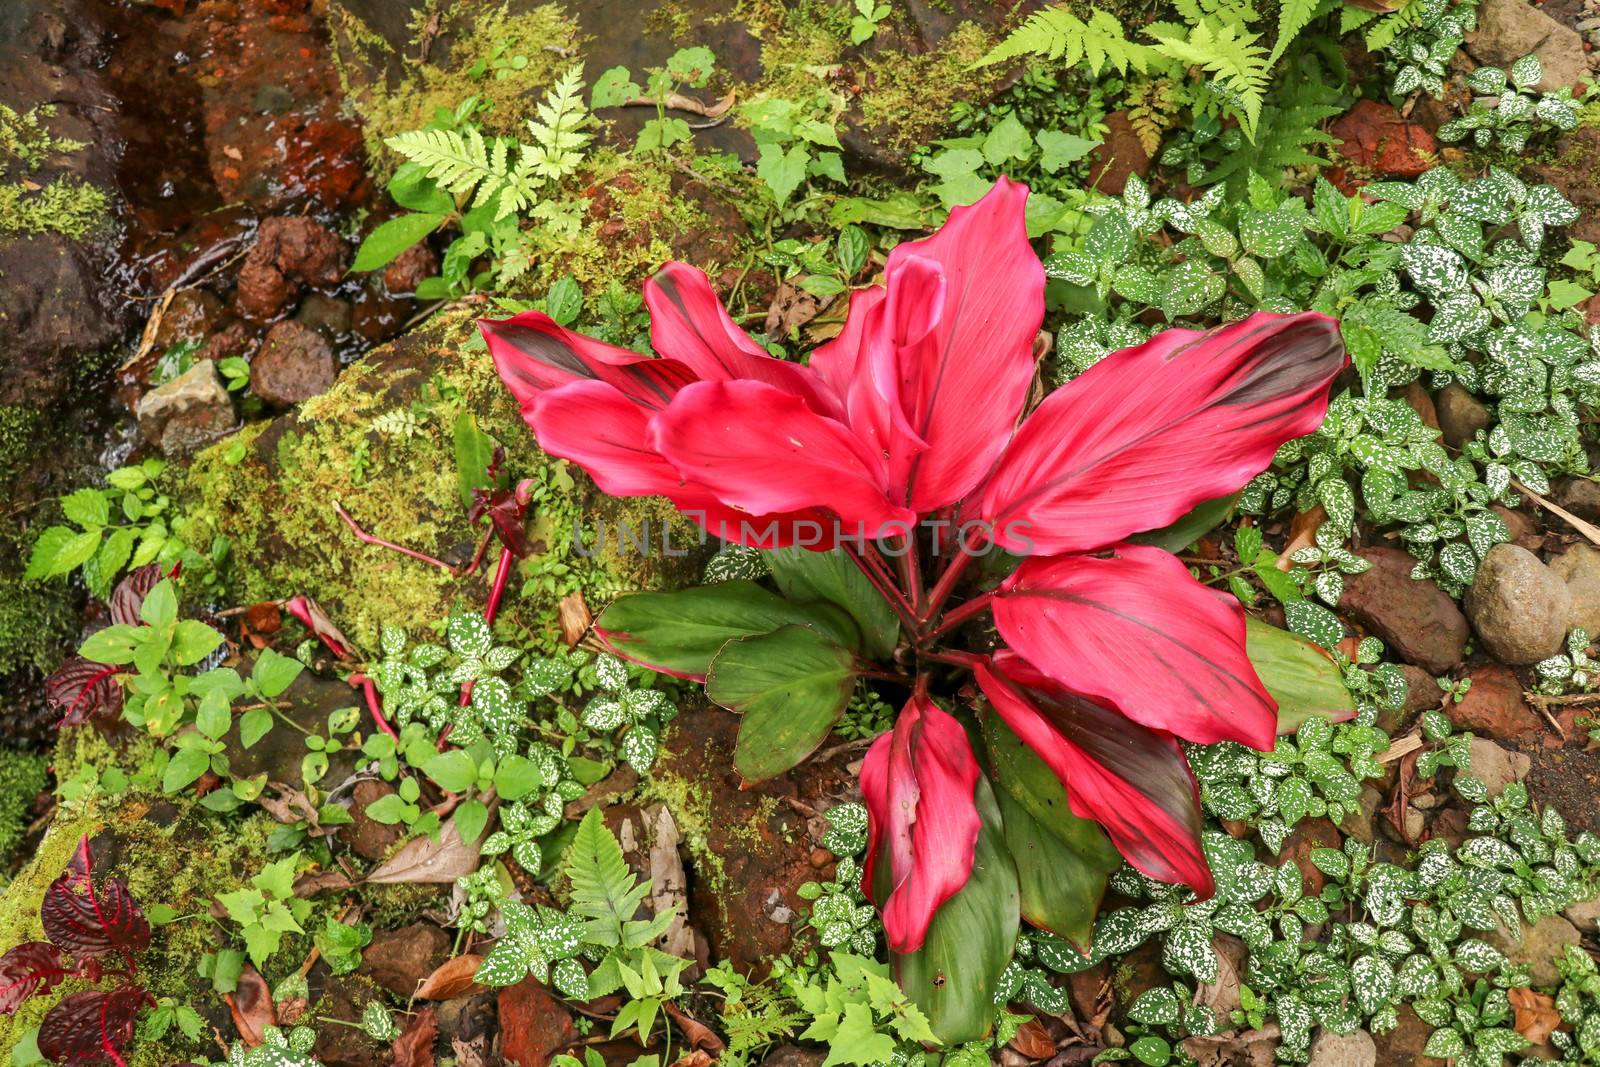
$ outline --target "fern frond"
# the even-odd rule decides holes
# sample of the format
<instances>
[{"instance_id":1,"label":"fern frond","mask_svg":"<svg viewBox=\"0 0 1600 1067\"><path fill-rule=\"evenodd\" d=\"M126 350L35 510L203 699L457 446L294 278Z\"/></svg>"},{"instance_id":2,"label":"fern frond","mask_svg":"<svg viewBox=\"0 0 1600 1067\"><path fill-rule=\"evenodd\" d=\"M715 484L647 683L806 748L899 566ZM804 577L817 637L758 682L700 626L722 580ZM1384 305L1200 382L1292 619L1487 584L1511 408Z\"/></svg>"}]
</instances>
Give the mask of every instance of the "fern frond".
<instances>
[{"instance_id":1,"label":"fern frond","mask_svg":"<svg viewBox=\"0 0 1600 1067\"><path fill-rule=\"evenodd\" d=\"M606 827L596 807L590 811L581 822L568 854L566 872L571 884L571 910L589 921L588 940L599 945L614 946L623 944L625 925L631 921L649 887L647 883L639 883L629 868L617 840Z\"/></svg>"},{"instance_id":2,"label":"fern frond","mask_svg":"<svg viewBox=\"0 0 1600 1067\"><path fill-rule=\"evenodd\" d=\"M582 149L591 141L591 135L582 131L590 118L588 109L582 100L583 84L580 67L575 66L562 77L537 107L538 118L526 123L535 144L524 150L524 159L531 167L533 173L550 180L558 180L576 171L582 162Z\"/></svg>"},{"instance_id":3,"label":"fern frond","mask_svg":"<svg viewBox=\"0 0 1600 1067\"><path fill-rule=\"evenodd\" d=\"M1255 43L1260 36L1234 24L1216 25L1208 18L1193 26L1186 37L1174 33L1171 24L1153 24L1144 31L1159 42L1153 48L1156 52L1190 66L1198 67L1212 74L1216 89L1239 115L1241 128L1253 142L1267 83L1267 50Z\"/></svg>"},{"instance_id":4,"label":"fern frond","mask_svg":"<svg viewBox=\"0 0 1600 1067\"><path fill-rule=\"evenodd\" d=\"M1309 77L1288 82L1263 108L1255 141L1226 156L1220 164L1208 171L1203 180L1207 184L1226 180L1235 196L1242 192L1243 184L1251 173L1260 175L1277 185L1288 168L1326 165L1326 161L1307 150L1312 146L1334 144L1336 139L1321 129L1321 124L1346 110L1339 93L1328 88L1320 79Z\"/></svg>"},{"instance_id":5,"label":"fern frond","mask_svg":"<svg viewBox=\"0 0 1600 1067\"><path fill-rule=\"evenodd\" d=\"M726 1063L736 1066L748 1062L750 1055L782 1040L788 1039L808 1024L810 1017L787 997L765 985L758 984L747 987L738 1003L728 1005L722 1013L721 1020L728 1044L723 1056Z\"/></svg>"},{"instance_id":6,"label":"fern frond","mask_svg":"<svg viewBox=\"0 0 1600 1067\"><path fill-rule=\"evenodd\" d=\"M407 159L423 167L427 175L448 193L461 198L476 191L471 204L480 207L499 196L497 219L524 210L537 199L537 188L543 181L522 161L513 167L510 162L510 150L516 142L500 139L486 140L477 128L469 126L463 131L427 129L406 132L388 138L385 143Z\"/></svg>"},{"instance_id":7,"label":"fern frond","mask_svg":"<svg viewBox=\"0 0 1600 1067\"><path fill-rule=\"evenodd\" d=\"M1280 8L1276 40L1266 63L1269 68L1276 62L1305 26L1312 20L1323 5L1323 0L1282 0Z\"/></svg>"},{"instance_id":8,"label":"fern frond","mask_svg":"<svg viewBox=\"0 0 1600 1067\"><path fill-rule=\"evenodd\" d=\"M1083 62L1096 77L1109 64L1125 75L1130 68L1140 73L1146 72L1151 56L1150 47L1128 39L1121 24L1115 17L1096 7L1091 7L1087 23L1064 4L1036 12L974 65L983 66L1022 56L1034 55L1061 61L1069 67Z\"/></svg>"}]
</instances>

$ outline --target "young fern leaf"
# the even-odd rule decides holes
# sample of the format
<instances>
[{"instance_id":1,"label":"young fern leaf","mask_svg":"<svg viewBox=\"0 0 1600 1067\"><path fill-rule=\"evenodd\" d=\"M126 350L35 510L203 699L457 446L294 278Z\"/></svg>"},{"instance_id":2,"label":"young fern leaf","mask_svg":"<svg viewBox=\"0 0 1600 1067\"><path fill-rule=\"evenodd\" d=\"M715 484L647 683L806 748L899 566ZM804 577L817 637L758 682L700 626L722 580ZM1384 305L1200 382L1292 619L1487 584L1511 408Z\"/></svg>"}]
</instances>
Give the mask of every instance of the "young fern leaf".
<instances>
[{"instance_id":1,"label":"young fern leaf","mask_svg":"<svg viewBox=\"0 0 1600 1067\"><path fill-rule=\"evenodd\" d=\"M1260 36L1234 24L1223 24L1218 29L1208 17L1190 28L1186 38L1173 23L1154 23L1144 31L1157 41L1153 51L1184 64L1200 68L1212 74L1215 88L1239 116L1241 127L1253 142L1267 84L1267 50L1255 43Z\"/></svg>"},{"instance_id":2,"label":"young fern leaf","mask_svg":"<svg viewBox=\"0 0 1600 1067\"><path fill-rule=\"evenodd\" d=\"M649 921L635 921L633 917L650 887L648 883L640 883L628 867L620 845L605 825L598 809L591 809L580 824L568 855L566 872L571 882L571 911L588 920L587 941L604 946L641 947L657 936L674 917L669 910Z\"/></svg>"},{"instance_id":3,"label":"young fern leaf","mask_svg":"<svg viewBox=\"0 0 1600 1067\"><path fill-rule=\"evenodd\" d=\"M1337 140L1319 127L1324 121L1342 113L1345 109L1339 93L1329 90L1322 81L1308 77L1302 81L1291 81L1263 106L1254 140L1228 155L1205 175L1204 184L1227 181L1232 195L1241 195L1248 175L1252 173L1264 176L1276 185L1289 167L1325 166L1327 161L1306 150L1311 145L1333 145Z\"/></svg>"},{"instance_id":4,"label":"young fern leaf","mask_svg":"<svg viewBox=\"0 0 1600 1067\"><path fill-rule=\"evenodd\" d=\"M582 149L591 141L591 135L583 131L589 120L589 112L582 99L583 85L580 68L575 66L565 74L537 107L538 118L526 123L534 142L533 146L523 146L519 166L547 180L558 180L576 171L583 159Z\"/></svg>"},{"instance_id":5,"label":"young fern leaf","mask_svg":"<svg viewBox=\"0 0 1600 1067\"><path fill-rule=\"evenodd\" d=\"M476 192L471 205L480 207L499 195L497 219L526 209L537 199L537 187L544 181L521 161L513 168L509 163L509 149L515 143L499 139L487 142L476 128L468 127L464 132L430 129L411 131L388 138L385 143L410 161L418 163L441 188L458 197Z\"/></svg>"},{"instance_id":6,"label":"young fern leaf","mask_svg":"<svg viewBox=\"0 0 1600 1067\"><path fill-rule=\"evenodd\" d=\"M978 66L989 65L1022 56L1035 55L1062 61L1069 67L1084 62L1095 77L1109 64L1125 75L1130 68L1140 73L1147 71L1152 52L1151 47L1128 40L1121 23L1115 17L1093 6L1088 21L1082 20L1065 5L1048 8L1034 14L977 62Z\"/></svg>"}]
</instances>

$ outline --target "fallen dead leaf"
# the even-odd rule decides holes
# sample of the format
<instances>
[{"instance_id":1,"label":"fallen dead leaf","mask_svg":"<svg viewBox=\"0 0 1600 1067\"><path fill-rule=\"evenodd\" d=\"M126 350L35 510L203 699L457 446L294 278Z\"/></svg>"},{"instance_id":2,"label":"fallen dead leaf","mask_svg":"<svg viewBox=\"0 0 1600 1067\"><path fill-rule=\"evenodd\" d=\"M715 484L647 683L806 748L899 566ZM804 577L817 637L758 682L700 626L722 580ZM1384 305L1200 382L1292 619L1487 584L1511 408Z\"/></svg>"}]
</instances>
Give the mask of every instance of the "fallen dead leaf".
<instances>
[{"instance_id":1,"label":"fallen dead leaf","mask_svg":"<svg viewBox=\"0 0 1600 1067\"><path fill-rule=\"evenodd\" d=\"M435 884L452 883L459 877L476 870L480 852L477 845L466 845L461 839L452 820L444 825L436 841L425 835L413 839L366 877L365 882L380 884Z\"/></svg>"},{"instance_id":2,"label":"fallen dead leaf","mask_svg":"<svg viewBox=\"0 0 1600 1067\"><path fill-rule=\"evenodd\" d=\"M1508 990L1508 997L1514 1010L1514 1029L1534 1045L1546 1044L1551 1033L1561 1025L1562 1017L1556 1009L1554 997L1523 987Z\"/></svg>"},{"instance_id":3,"label":"fallen dead leaf","mask_svg":"<svg viewBox=\"0 0 1600 1067\"><path fill-rule=\"evenodd\" d=\"M564 644L570 648L575 647L588 632L593 621L593 617L580 591L574 591L562 599L558 605L558 618Z\"/></svg>"},{"instance_id":4,"label":"fallen dead leaf","mask_svg":"<svg viewBox=\"0 0 1600 1067\"><path fill-rule=\"evenodd\" d=\"M1276 564L1278 570L1288 572L1292 565L1291 557L1297 550L1314 544L1315 532L1327 518L1327 514L1323 506L1319 504L1306 511L1297 513L1290 524L1288 540Z\"/></svg>"},{"instance_id":5,"label":"fallen dead leaf","mask_svg":"<svg viewBox=\"0 0 1600 1067\"><path fill-rule=\"evenodd\" d=\"M235 992L223 994L241 1039L249 1048L262 1045L264 1027L278 1025L270 989L266 981L252 965L244 964Z\"/></svg>"},{"instance_id":6,"label":"fallen dead leaf","mask_svg":"<svg viewBox=\"0 0 1600 1067\"><path fill-rule=\"evenodd\" d=\"M672 1067L709 1067L715 1061L708 1053L700 1049L696 1049L674 1060Z\"/></svg>"},{"instance_id":7,"label":"fallen dead leaf","mask_svg":"<svg viewBox=\"0 0 1600 1067\"><path fill-rule=\"evenodd\" d=\"M459 1038L451 1038L452 1052L458 1067L484 1067L485 1061L483 1048L485 1041L483 1035L468 1041L464 1041Z\"/></svg>"},{"instance_id":8,"label":"fallen dead leaf","mask_svg":"<svg viewBox=\"0 0 1600 1067\"><path fill-rule=\"evenodd\" d=\"M306 873L294 881L294 892L297 897L306 898L325 891L340 891L350 888L353 884L349 877L342 872L333 870Z\"/></svg>"},{"instance_id":9,"label":"fallen dead leaf","mask_svg":"<svg viewBox=\"0 0 1600 1067\"><path fill-rule=\"evenodd\" d=\"M676 1022L693 1049L699 1051L702 1056L706 1052L720 1053L725 1047L723 1040L709 1028L680 1009L670 1001L665 1001L663 1006L668 1015Z\"/></svg>"},{"instance_id":10,"label":"fallen dead leaf","mask_svg":"<svg viewBox=\"0 0 1600 1067\"><path fill-rule=\"evenodd\" d=\"M1036 1019L1030 1019L1019 1027L1009 1046L1028 1059L1043 1060L1052 1057L1056 1051L1056 1046L1043 1025Z\"/></svg>"},{"instance_id":11,"label":"fallen dead leaf","mask_svg":"<svg viewBox=\"0 0 1600 1067\"><path fill-rule=\"evenodd\" d=\"M433 1048L438 1032L438 1022L435 1010L429 1007L416 1014L401 1035L394 1040L392 1048L392 1067L434 1067L435 1062Z\"/></svg>"},{"instance_id":12,"label":"fallen dead leaf","mask_svg":"<svg viewBox=\"0 0 1600 1067\"><path fill-rule=\"evenodd\" d=\"M415 999L432 1000L448 1000L480 991L483 987L474 981L474 976L485 957L477 954L466 954L448 960L423 979L414 995Z\"/></svg>"},{"instance_id":13,"label":"fallen dead leaf","mask_svg":"<svg viewBox=\"0 0 1600 1067\"><path fill-rule=\"evenodd\" d=\"M764 328L767 337L778 339L788 339L793 331L803 327L819 314L825 305L814 295L801 288L791 280L785 280L780 285L768 310Z\"/></svg>"}]
</instances>

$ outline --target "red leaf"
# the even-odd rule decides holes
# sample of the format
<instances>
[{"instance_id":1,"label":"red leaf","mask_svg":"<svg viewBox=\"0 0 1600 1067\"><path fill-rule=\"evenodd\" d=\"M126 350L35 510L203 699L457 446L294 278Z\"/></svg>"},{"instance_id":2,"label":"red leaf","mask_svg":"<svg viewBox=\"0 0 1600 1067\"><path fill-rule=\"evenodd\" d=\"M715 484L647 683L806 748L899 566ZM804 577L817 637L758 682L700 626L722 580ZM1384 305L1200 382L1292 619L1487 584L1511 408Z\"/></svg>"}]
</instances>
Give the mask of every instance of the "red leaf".
<instances>
[{"instance_id":1,"label":"red leaf","mask_svg":"<svg viewBox=\"0 0 1600 1067\"><path fill-rule=\"evenodd\" d=\"M106 1063L127 1067L121 1053L132 1039L135 1019L140 1010L153 999L143 990L131 985L111 991L94 990L71 994L57 1003L44 1018L38 1036L40 1054L61 1067Z\"/></svg>"},{"instance_id":2,"label":"red leaf","mask_svg":"<svg viewBox=\"0 0 1600 1067\"><path fill-rule=\"evenodd\" d=\"M315 601L302 594L279 602L279 606L290 613L327 646L338 659L348 660L354 658L352 651L353 646Z\"/></svg>"},{"instance_id":3,"label":"red leaf","mask_svg":"<svg viewBox=\"0 0 1600 1067\"><path fill-rule=\"evenodd\" d=\"M110 615L114 623L135 626L143 625L140 610L145 597L163 578L175 576L178 572L176 564L171 570L164 574L159 563L149 563L131 572L120 581L114 589L109 600Z\"/></svg>"},{"instance_id":4,"label":"red leaf","mask_svg":"<svg viewBox=\"0 0 1600 1067\"><path fill-rule=\"evenodd\" d=\"M1122 855L1135 867L1159 881L1188 883L1204 899L1214 892L1214 882L1200 843L1202 821L1198 789L1181 748L1170 734L1140 726L1108 707L1064 688L1007 650L975 667L981 689L1001 718L1049 767L1064 786L1072 813L1101 823Z\"/></svg>"},{"instance_id":5,"label":"red leaf","mask_svg":"<svg viewBox=\"0 0 1600 1067\"><path fill-rule=\"evenodd\" d=\"M88 860L88 838L84 836L70 868L51 884L41 904L41 919L45 933L56 945L81 959L98 959L117 952L131 965L133 956L148 945L151 934L149 924L123 881L114 879L97 886L93 882Z\"/></svg>"},{"instance_id":6,"label":"red leaf","mask_svg":"<svg viewBox=\"0 0 1600 1067\"><path fill-rule=\"evenodd\" d=\"M122 689L114 676L126 668L96 663L74 655L65 660L45 682L45 694L48 705L61 714L57 727L74 727L94 723L110 723L119 718L123 703Z\"/></svg>"},{"instance_id":7,"label":"red leaf","mask_svg":"<svg viewBox=\"0 0 1600 1067\"><path fill-rule=\"evenodd\" d=\"M697 379L693 371L679 360L648 357L566 330L542 312L527 311L505 320L481 319L478 323L502 380L518 401L525 421L530 420L534 402L542 393L576 381L599 380L615 387L633 403L653 409L662 407L684 386Z\"/></svg>"},{"instance_id":8,"label":"red leaf","mask_svg":"<svg viewBox=\"0 0 1600 1067\"><path fill-rule=\"evenodd\" d=\"M861 787L869 815L869 841L862 890L879 902L890 946L899 953L912 953L922 946L936 910L965 884L970 876L980 821L973 796L979 771L963 727L926 697L914 697L901 711L893 731L879 736L869 751L861 771ZM884 857L890 862L892 887L887 895L873 894L877 865Z\"/></svg>"},{"instance_id":9,"label":"red leaf","mask_svg":"<svg viewBox=\"0 0 1600 1067\"><path fill-rule=\"evenodd\" d=\"M1104 558L1078 555L1029 558L1004 582L992 605L996 625L1007 644L1035 667L1074 691L1108 700L1130 719L1199 744L1231 739L1264 751L1274 747L1277 705L1258 678L1246 654L1244 613L1235 597L1200 585L1174 556L1153 547L1122 544Z\"/></svg>"},{"instance_id":10,"label":"red leaf","mask_svg":"<svg viewBox=\"0 0 1600 1067\"><path fill-rule=\"evenodd\" d=\"M1234 492L1267 467L1280 444L1313 431L1324 421L1330 384L1347 363L1336 321L1318 314L1278 315L1260 312L1243 321L1205 333L1169 329L1142 345L1113 353L1055 392L1026 420L989 479L981 499L981 518L995 527L995 541L1002 547L1024 555L1090 551L1142 531L1164 527L1202 502Z\"/></svg>"},{"instance_id":11,"label":"red leaf","mask_svg":"<svg viewBox=\"0 0 1600 1067\"><path fill-rule=\"evenodd\" d=\"M17 945L0 957L0 1013L10 1015L27 999L36 994L46 994L60 981L75 971L68 959L64 957L58 947L48 942L33 941Z\"/></svg>"}]
</instances>

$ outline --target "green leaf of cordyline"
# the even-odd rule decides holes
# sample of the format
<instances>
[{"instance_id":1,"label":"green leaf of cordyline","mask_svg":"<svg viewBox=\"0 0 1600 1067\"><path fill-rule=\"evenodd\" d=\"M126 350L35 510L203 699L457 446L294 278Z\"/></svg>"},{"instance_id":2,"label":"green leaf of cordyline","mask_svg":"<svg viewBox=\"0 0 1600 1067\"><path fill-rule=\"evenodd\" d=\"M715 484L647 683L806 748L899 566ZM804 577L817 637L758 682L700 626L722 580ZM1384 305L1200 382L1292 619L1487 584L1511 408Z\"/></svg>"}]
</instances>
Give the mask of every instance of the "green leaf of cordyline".
<instances>
[{"instance_id":1,"label":"green leaf of cordyline","mask_svg":"<svg viewBox=\"0 0 1600 1067\"><path fill-rule=\"evenodd\" d=\"M1246 654L1258 676L1278 705L1278 733L1293 733L1306 719L1316 715L1325 716L1334 721L1342 721L1355 716L1355 704L1333 661L1314 644L1296 635L1251 617L1246 618Z\"/></svg>"},{"instance_id":2,"label":"green leaf of cordyline","mask_svg":"<svg viewBox=\"0 0 1600 1067\"><path fill-rule=\"evenodd\" d=\"M856 678L852 653L826 635L804 626L787 624L772 633L730 641L711 663L706 682L707 696L720 705L743 714L735 754L735 767L745 781L760 781L788 770L814 752L841 718L853 692Z\"/></svg>"}]
</instances>

